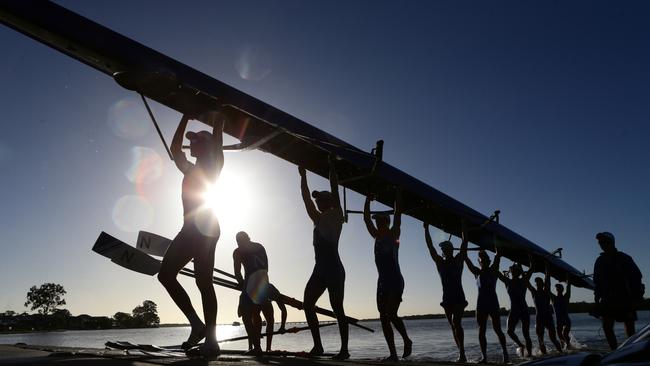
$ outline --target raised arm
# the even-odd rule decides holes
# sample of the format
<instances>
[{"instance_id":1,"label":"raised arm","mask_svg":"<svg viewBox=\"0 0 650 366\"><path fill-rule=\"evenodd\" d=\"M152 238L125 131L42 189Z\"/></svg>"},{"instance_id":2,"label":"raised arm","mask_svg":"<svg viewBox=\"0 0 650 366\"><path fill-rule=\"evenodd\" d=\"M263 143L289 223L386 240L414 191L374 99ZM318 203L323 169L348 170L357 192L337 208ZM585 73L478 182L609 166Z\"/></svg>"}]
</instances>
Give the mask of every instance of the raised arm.
<instances>
[{"instance_id":1,"label":"raised arm","mask_svg":"<svg viewBox=\"0 0 650 366\"><path fill-rule=\"evenodd\" d=\"M332 153L328 156L329 170L329 176L330 186L332 197L335 207L337 207L339 211L343 212L342 211L339 193L339 189L338 178L335 167L335 157Z\"/></svg>"},{"instance_id":2,"label":"raised arm","mask_svg":"<svg viewBox=\"0 0 650 366\"><path fill-rule=\"evenodd\" d=\"M470 272L476 276L478 276L480 272L479 268L476 267L469 258L468 256L465 256L464 260Z\"/></svg>"},{"instance_id":3,"label":"raised arm","mask_svg":"<svg viewBox=\"0 0 650 366\"><path fill-rule=\"evenodd\" d=\"M566 287L565 296L567 300L569 300L571 296L571 287L572 287L568 273L567 273L565 281L566 281Z\"/></svg>"},{"instance_id":4,"label":"raised arm","mask_svg":"<svg viewBox=\"0 0 650 366\"><path fill-rule=\"evenodd\" d=\"M309 216L314 223L318 222L319 213L315 206L310 194L309 188L307 182L306 171L303 167L299 167L299 172L301 179L301 193L306 210Z\"/></svg>"},{"instance_id":5,"label":"raised arm","mask_svg":"<svg viewBox=\"0 0 650 366\"><path fill-rule=\"evenodd\" d=\"M425 232L425 241L430 253L432 259L437 265L442 259L442 258L437 252L433 244L429 230L429 224L425 222L424 221L423 225Z\"/></svg>"},{"instance_id":6,"label":"raised arm","mask_svg":"<svg viewBox=\"0 0 650 366\"><path fill-rule=\"evenodd\" d=\"M186 156L182 149L183 137L190 117L184 114L176 130L171 143L170 150L174 160L174 162L177 167L181 172L185 173L194 165L188 161Z\"/></svg>"},{"instance_id":7,"label":"raised arm","mask_svg":"<svg viewBox=\"0 0 650 366\"><path fill-rule=\"evenodd\" d=\"M461 225L461 236L462 242L460 246L460 250L458 256L459 256L459 260L465 260L466 257L467 259L468 238L468 231L467 227L466 222L465 220L462 220Z\"/></svg>"},{"instance_id":8,"label":"raised arm","mask_svg":"<svg viewBox=\"0 0 650 366\"><path fill-rule=\"evenodd\" d=\"M233 251L233 258L234 274L237 282L241 290L244 290L244 280L241 271L242 264L240 256L238 250Z\"/></svg>"},{"instance_id":9,"label":"raised arm","mask_svg":"<svg viewBox=\"0 0 650 366\"><path fill-rule=\"evenodd\" d=\"M215 168L215 178L219 174L223 167L224 163L224 155L223 136L224 122L222 119L213 121L213 133L212 133L214 145L213 145Z\"/></svg>"},{"instance_id":10,"label":"raised arm","mask_svg":"<svg viewBox=\"0 0 650 366\"><path fill-rule=\"evenodd\" d=\"M399 238L401 234L401 225L402 203L402 189L401 187L396 190L396 198L394 206L394 212L393 225L391 230L395 239Z\"/></svg>"},{"instance_id":11,"label":"raised arm","mask_svg":"<svg viewBox=\"0 0 650 366\"><path fill-rule=\"evenodd\" d=\"M372 221L370 213L370 203L372 199L370 195L367 195L365 201L363 214L364 222L369 233L373 238L376 238L378 233L376 228L373 222Z\"/></svg>"},{"instance_id":12,"label":"raised arm","mask_svg":"<svg viewBox=\"0 0 650 366\"><path fill-rule=\"evenodd\" d=\"M552 294L552 292L550 288L551 282L551 278L550 274L549 265L547 261L545 261L545 278L544 285L546 293L551 294Z\"/></svg>"},{"instance_id":13,"label":"raised arm","mask_svg":"<svg viewBox=\"0 0 650 366\"><path fill-rule=\"evenodd\" d=\"M490 268L491 268L491 270L497 273L501 273L500 270L500 261L502 257L502 256L499 250L498 246L495 245L495 251L496 253L492 264Z\"/></svg>"}]
</instances>

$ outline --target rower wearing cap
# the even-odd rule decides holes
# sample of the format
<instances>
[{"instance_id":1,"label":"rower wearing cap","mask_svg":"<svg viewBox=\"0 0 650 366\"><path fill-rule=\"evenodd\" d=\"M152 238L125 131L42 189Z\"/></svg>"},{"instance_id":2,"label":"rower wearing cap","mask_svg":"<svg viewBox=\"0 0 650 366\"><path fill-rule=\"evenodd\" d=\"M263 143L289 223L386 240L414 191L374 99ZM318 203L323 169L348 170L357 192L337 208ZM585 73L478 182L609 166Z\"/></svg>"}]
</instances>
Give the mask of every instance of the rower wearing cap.
<instances>
[{"instance_id":1,"label":"rower wearing cap","mask_svg":"<svg viewBox=\"0 0 650 366\"><path fill-rule=\"evenodd\" d=\"M205 343L198 348L190 351L206 357L216 357L220 352L216 336L217 300L212 281L212 275L216 245L220 235L219 222L213 210L204 206L204 196L209 184L214 184L219 176L224 163L222 137L224 122L216 112L210 112L201 119L212 124L214 131L188 132L186 136L190 142L190 154L197 159L195 163L190 163L182 150L183 134L191 117L184 115L174 135L170 149L177 168L183 173L182 190L181 194L184 216L183 226L172 242L163 259L158 278L190 323L191 327L191 334L181 347L188 350L205 337ZM201 294L204 317L203 322L193 307L189 297L177 279L178 272L193 258L196 282Z\"/></svg>"},{"instance_id":2,"label":"rower wearing cap","mask_svg":"<svg viewBox=\"0 0 650 366\"><path fill-rule=\"evenodd\" d=\"M301 193L308 214L314 224L313 235L313 243L315 254L315 265L311 276L306 286L304 294L304 309L307 321L313 338L314 346L309 353L310 357L324 354L315 308L316 303L325 290L329 292L330 303L338 321L341 344L340 352L332 358L339 360L343 360L350 357L348 350L348 325L343 306L345 275L345 271L338 252L339 239L344 221L338 190L338 180L334 165L334 156L329 156L329 170L330 191L314 191L310 194L307 182L306 171L303 167L299 167L299 172L301 179Z\"/></svg>"},{"instance_id":3,"label":"rower wearing cap","mask_svg":"<svg viewBox=\"0 0 650 366\"><path fill-rule=\"evenodd\" d=\"M431 256L435 264L441 279L443 290L443 299L440 304L443 308L447 319L451 327L455 342L459 350L458 362L466 362L464 343L464 333L461 322L467 303L462 285L462 274L464 267L464 261L467 256L467 248L468 244L465 224L463 221L462 240L459 254L453 255L454 247L450 241L443 241L439 245L443 255L438 254L433 244L429 230L429 223L423 223L425 231L425 240Z\"/></svg>"},{"instance_id":4,"label":"rower wearing cap","mask_svg":"<svg viewBox=\"0 0 650 366\"><path fill-rule=\"evenodd\" d=\"M400 269L398 257L401 218L401 190L397 190L393 226L390 226L390 216L385 213L370 215L370 206L371 196L366 197L363 214L366 227L371 236L375 239L374 248L374 255L378 273L376 300L381 322L383 333L388 345L390 354L385 361L398 361L391 323L401 335L404 343L403 359L407 357L412 353L412 342L408 336L403 321L397 314L402 298L404 287L404 280Z\"/></svg>"}]
</instances>

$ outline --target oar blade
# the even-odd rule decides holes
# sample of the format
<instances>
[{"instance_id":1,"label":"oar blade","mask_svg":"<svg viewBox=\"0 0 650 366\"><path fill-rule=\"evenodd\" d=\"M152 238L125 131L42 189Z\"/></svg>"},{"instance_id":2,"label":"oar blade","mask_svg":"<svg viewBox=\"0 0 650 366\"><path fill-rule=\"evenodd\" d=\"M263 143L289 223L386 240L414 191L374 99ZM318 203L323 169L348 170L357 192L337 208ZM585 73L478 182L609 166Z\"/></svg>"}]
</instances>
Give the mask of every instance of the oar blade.
<instances>
[{"instance_id":1,"label":"oar blade","mask_svg":"<svg viewBox=\"0 0 650 366\"><path fill-rule=\"evenodd\" d=\"M110 235L102 231L94 245L92 250L108 258L113 262L121 266L136 272L152 276L158 273L160 269L160 262L154 258Z\"/></svg>"},{"instance_id":2,"label":"oar blade","mask_svg":"<svg viewBox=\"0 0 650 366\"><path fill-rule=\"evenodd\" d=\"M137 238L136 247L138 249L145 253L156 256L160 257L164 257L165 254L172 242L170 239L164 237L150 232L144 231L140 231Z\"/></svg>"}]
</instances>

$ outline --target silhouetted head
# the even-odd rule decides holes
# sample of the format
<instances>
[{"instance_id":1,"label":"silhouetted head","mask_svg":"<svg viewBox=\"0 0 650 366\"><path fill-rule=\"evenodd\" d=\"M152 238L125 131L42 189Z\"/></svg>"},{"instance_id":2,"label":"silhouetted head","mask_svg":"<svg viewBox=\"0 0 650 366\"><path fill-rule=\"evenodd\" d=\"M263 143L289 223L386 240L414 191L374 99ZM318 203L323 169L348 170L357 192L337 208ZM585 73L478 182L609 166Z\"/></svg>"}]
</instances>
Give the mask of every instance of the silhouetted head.
<instances>
[{"instance_id":1,"label":"silhouetted head","mask_svg":"<svg viewBox=\"0 0 650 366\"><path fill-rule=\"evenodd\" d=\"M489 256L486 251L481 250L478 254L479 264L481 268L481 269L485 269L489 268L491 261L491 260Z\"/></svg>"},{"instance_id":2,"label":"silhouetted head","mask_svg":"<svg viewBox=\"0 0 650 366\"><path fill-rule=\"evenodd\" d=\"M241 231L236 234L236 241L239 247L249 244L251 241L249 236L246 232L242 231Z\"/></svg>"},{"instance_id":3,"label":"silhouetted head","mask_svg":"<svg viewBox=\"0 0 650 366\"><path fill-rule=\"evenodd\" d=\"M564 286L561 284L556 284L555 287L557 295L562 295L564 291Z\"/></svg>"},{"instance_id":4,"label":"silhouetted head","mask_svg":"<svg viewBox=\"0 0 650 366\"><path fill-rule=\"evenodd\" d=\"M616 251L615 242L615 238L613 234L609 232L601 232L596 235L596 238L602 250L606 253L610 253Z\"/></svg>"},{"instance_id":5,"label":"silhouetted head","mask_svg":"<svg viewBox=\"0 0 650 366\"><path fill-rule=\"evenodd\" d=\"M440 247L444 258L452 258L453 256L453 245L449 240L439 243L439 247Z\"/></svg>"},{"instance_id":6,"label":"silhouetted head","mask_svg":"<svg viewBox=\"0 0 650 366\"><path fill-rule=\"evenodd\" d=\"M210 154L212 150L212 143L213 137L211 133L207 131L193 132L186 132L186 136L190 143L190 155L198 159L202 159Z\"/></svg>"},{"instance_id":7,"label":"silhouetted head","mask_svg":"<svg viewBox=\"0 0 650 366\"><path fill-rule=\"evenodd\" d=\"M332 207L333 207L334 201L333 197L331 192L327 191L313 191L312 196L315 200L316 205L319 211L323 212L327 210Z\"/></svg>"},{"instance_id":8,"label":"silhouetted head","mask_svg":"<svg viewBox=\"0 0 650 366\"><path fill-rule=\"evenodd\" d=\"M523 271L523 270L520 264L513 264L508 268L510 269L511 277L512 278L514 279L519 277L522 275Z\"/></svg>"},{"instance_id":9,"label":"silhouetted head","mask_svg":"<svg viewBox=\"0 0 650 366\"><path fill-rule=\"evenodd\" d=\"M390 225L390 217L388 214L382 213L377 213L379 214L374 214L372 217L375 221L377 228L381 230L382 229L388 229Z\"/></svg>"},{"instance_id":10,"label":"silhouetted head","mask_svg":"<svg viewBox=\"0 0 650 366\"><path fill-rule=\"evenodd\" d=\"M536 288L539 290L543 290L544 288L544 279L540 277L536 277L534 280Z\"/></svg>"}]
</instances>

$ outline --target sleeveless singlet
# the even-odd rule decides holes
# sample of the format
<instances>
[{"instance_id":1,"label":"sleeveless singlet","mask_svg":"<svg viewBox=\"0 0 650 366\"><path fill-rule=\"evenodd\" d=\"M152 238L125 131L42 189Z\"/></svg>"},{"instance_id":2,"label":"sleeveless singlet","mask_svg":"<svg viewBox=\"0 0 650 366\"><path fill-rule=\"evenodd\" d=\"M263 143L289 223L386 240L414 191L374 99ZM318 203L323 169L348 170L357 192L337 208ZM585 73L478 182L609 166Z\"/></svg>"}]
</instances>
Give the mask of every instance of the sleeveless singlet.
<instances>
[{"instance_id":1,"label":"sleeveless singlet","mask_svg":"<svg viewBox=\"0 0 650 366\"><path fill-rule=\"evenodd\" d=\"M467 306L467 303L462 285L462 274L464 267L463 261L458 256L450 259L443 259L437 263L437 269L442 282L443 292L443 300L440 304L443 308L448 307L462 306L463 307Z\"/></svg>"},{"instance_id":2,"label":"sleeveless singlet","mask_svg":"<svg viewBox=\"0 0 650 366\"><path fill-rule=\"evenodd\" d=\"M403 277L400 269L398 257L399 241L395 240L391 235L384 235L384 237L375 240L374 248L375 262L379 276L378 281L378 286L403 287Z\"/></svg>"},{"instance_id":3,"label":"sleeveless singlet","mask_svg":"<svg viewBox=\"0 0 650 366\"><path fill-rule=\"evenodd\" d=\"M491 313L495 311L499 312L499 307L498 298L496 292L497 275L490 269L481 269L477 277L478 290L477 311Z\"/></svg>"}]
</instances>

